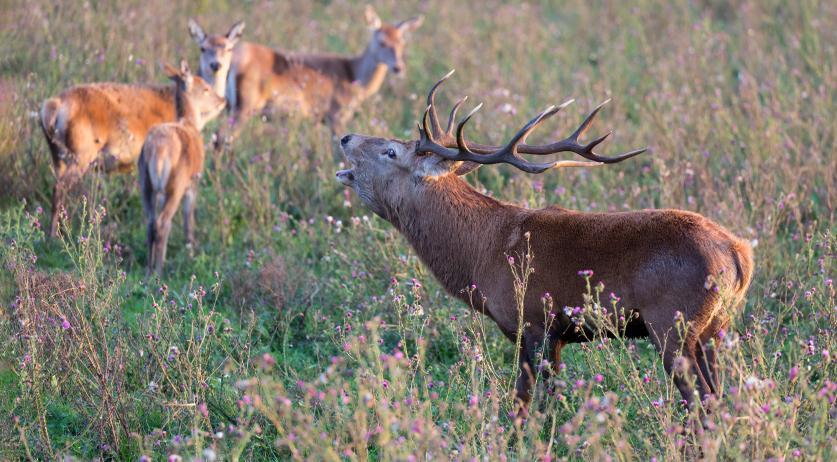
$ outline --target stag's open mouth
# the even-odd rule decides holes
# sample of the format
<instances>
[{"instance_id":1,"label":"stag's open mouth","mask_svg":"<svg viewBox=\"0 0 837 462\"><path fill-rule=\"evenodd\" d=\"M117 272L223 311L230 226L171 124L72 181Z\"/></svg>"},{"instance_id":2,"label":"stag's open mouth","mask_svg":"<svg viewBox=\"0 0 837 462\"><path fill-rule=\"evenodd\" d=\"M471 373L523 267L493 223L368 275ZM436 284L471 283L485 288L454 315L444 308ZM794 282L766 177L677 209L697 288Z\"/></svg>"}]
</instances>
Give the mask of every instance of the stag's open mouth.
<instances>
[{"instance_id":1,"label":"stag's open mouth","mask_svg":"<svg viewBox=\"0 0 837 462\"><path fill-rule=\"evenodd\" d=\"M346 169L336 172L336 179L346 186L352 186L355 179L353 169Z\"/></svg>"}]
</instances>

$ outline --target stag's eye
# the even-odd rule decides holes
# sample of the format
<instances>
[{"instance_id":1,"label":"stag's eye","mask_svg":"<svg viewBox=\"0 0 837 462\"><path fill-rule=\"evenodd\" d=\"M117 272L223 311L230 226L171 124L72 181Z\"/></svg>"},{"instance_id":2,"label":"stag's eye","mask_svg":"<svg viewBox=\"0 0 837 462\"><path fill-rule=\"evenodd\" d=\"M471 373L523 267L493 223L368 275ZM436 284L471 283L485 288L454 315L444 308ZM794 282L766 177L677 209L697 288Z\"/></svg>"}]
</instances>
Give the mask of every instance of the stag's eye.
<instances>
[{"instance_id":1,"label":"stag's eye","mask_svg":"<svg viewBox=\"0 0 837 462\"><path fill-rule=\"evenodd\" d=\"M384 151L381 155L385 155L391 159L395 159L396 158L396 154L394 149L392 148L388 148L388 149Z\"/></svg>"},{"instance_id":2,"label":"stag's eye","mask_svg":"<svg viewBox=\"0 0 837 462\"><path fill-rule=\"evenodd\" d=\"M201 53L205 53L207 50L206 48L202 47L200 49Z\"/></svg>"}]
</instances>

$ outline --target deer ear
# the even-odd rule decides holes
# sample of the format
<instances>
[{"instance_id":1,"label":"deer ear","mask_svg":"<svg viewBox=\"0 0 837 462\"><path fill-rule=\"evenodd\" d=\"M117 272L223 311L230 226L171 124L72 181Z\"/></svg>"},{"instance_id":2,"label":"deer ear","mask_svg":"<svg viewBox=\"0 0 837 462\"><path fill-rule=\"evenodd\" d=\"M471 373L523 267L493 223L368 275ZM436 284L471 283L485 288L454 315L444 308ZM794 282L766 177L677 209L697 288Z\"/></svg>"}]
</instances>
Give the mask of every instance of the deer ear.
<instances>
[{"instance_id":1,"label":"deer ear","mask_svg":"<svg viewBox=\"0 0 837 462\"><path fill-rule=\"evenodd\" d=\"M367 22L370 29L375 30L379 29L382 25L382 21L374 9L371 5L367 5L365 9L365 17Z\"/></svg>"},{"instance_id":2,"label":"deer ear","mask_svg":"<svg viewBox=\"0 0 837 462\"><path fill-rule=\"evenodd\" d=\"M187 88L191 87L193 80L193 76L187 61L185 60L181 60L180 67L180 76L185 84L186 84Z\"/></svg>"},{"instance_id":3,"label":"deer ear","mask_svg":"<svg viewBox=\"0 0 837 462\"><path fill-rule=\"evenodd\" d=\"M238 41L243 33L245 26L245 21L239 21L231 27L226 36L228 40L230 40L233 44Z\"/></svg>"},{"instance_id":4,"label":"deer ear","mask_svg":"<svg viewBox=\"0 0 837 462\"><path fill-rule=\"evenodd\" d=\"M173 66L167 63L161 63L162 69L168 78L172 80L176 80L180 79L180 71Z\"/></svg>"},{"instance_id":5,"label":"deer ear","mask_svg":"<svg viewBox=\"0 0 837 462\"><path fill-rule=\"evenodd\" d=\"M190 18L188 21L188 26L190 34L196 42L200 44L206 37L205 33L201 27L195 20Z\"/></svg>"},{"instance_id":6,"label":"deer ear","mask_svg":"<svg viewBox=\"0 0 837 462\"><path fill-rule=\"evenodd\" d=\"M424 16L420 15L412 18L407 19L399 23L396 27L403 33L409 33L421 26L424 20Z\"/></svg>"},{"instance_id":7,"label":"deer ear","mask_svg":"<svg viewBox=\"0 0 837 462\"><path fill-rule=\"evenodd\" d=\"M467 174L477 169L483 165L475 162L468 161L464 161L457 166L454 170L454 174L458 176L462 176Z\"/></svg>"}]
</instances>

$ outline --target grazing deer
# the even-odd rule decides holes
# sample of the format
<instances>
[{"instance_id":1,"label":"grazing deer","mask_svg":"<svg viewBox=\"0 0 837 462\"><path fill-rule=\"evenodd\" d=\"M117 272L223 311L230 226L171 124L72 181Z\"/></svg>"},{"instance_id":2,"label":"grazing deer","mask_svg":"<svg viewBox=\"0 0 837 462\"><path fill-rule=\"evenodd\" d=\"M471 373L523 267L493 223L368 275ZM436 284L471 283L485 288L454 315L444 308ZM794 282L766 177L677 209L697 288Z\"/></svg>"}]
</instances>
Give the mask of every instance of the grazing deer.
<instances>
[{"instance_id":1,"label":"grazing deer","mask_svg":"<svg viewBox=\"0 0 837 462\"><path fill-rule=\"evenodd\" d=\"M56 180L53 193L50 235L54 236L57 231L57 216L67 193L91 167L96 166L107 172L130 172L134 167L143 142L150 127L160 123L175 120L174 86L136 85L113 83L93 83L76 86L66 90L58 96L44 100L40 113L40 122L51 152ZM213 52L212 44L224 43L224 48L232 47L239 37L244 24L240 23L232 27L226 36L207 36L200 31L203 37L201 59L211 70L217 62L216 81L225 82L232 57L230 53ZM200 28L191 20L189 26L194 36ZM224 85L217 87L223 97Z\"/></svg>"},{"instance_id":2,"label":"grazing deer","mask_svg":"<svg viewBox=\"0 0 837 462\"><path fill-rule=\"evenodd\" d=\"M169 78L175 82L175 98L177 111L177 121L157 125L151 128L143 144L138 162L138 171L141 196L147 224L148 268L149 274L155 271L161 276L166 252L167 242L175 212L183 199L184 231L189 249L194 243L194 214L198 183L203 167L205 153L201 132L205 124L218 116L227 104L223 96L216 94L208 83L198 76L193 76L185 59L178 70L167 64L163 67Z\"/></svg>"},{"instance_id":3,"label":"grazing deer","mask_svg":"<svg viewBox=\"0 0 837 462\"><path fill-rule=\"evenodd\" d=\"M336 172L337 180L354 190L369 208L398 228L447 291L463 300L487 300L480 311L492 318L511 341L521 334L520 371L515 391L523 412L529 403L538 350L546 338L553 366L559 365L561 348L568 343L588 341L588 333L576 331L570 317L559 310L553 323L545 322L543 294L550 293L557 308L581 306L586 284L577 271L590 269L613 292L622 296L624 306L633 309L636 316L621 324L627 337L650 337L660 351L665 368L690 406L695 402L695 391L701 397L719 391L713 350L707 344L730 324L731 309L742 301L753 273L752 247L717 224L696 213L678 210L648 210L614 213L584 213L553 206L536 211L501 202L478 192L458 177L484 164L506 163L528 173L540 173L552 168L587 167L620 162L643 152L644 148L615 157L603 157L592 151L608 134L583 145L578 141L602 106L597 107L567 139L546 145L523 144L532 131L571 102L549 108L525 125L503 148L466 141L463 129L479 106L453 128L456 112L465 98L453 107L446 130L442 131L434 102L435 91L448 75L431 88L423 124L419 125L419 140L403 141L348 134L339 141L352 168ZM519 321L508 258L525 254L531 250L534 272L529 279L521 325ZM570 151L591 161L560 161L533 163L518 154L546 155ZM677 324L684 321L686 328L681 336ZM474 295L462 291L467 287L474 288Z\"/></svg>"},{"instance_id":4,"label":"grazing deer","mask_svg":"<svg viewBox=\"0 0 837 462\"><path fill-rule=\"evenodd\" d=\"M404 49L407 34L421 25L424 17L418 16L393 25L384 24L372 8L367 6L366 17L373 34L367 48L361 55L353 57L319 54L290 54L252 43L243 42L235 49L231 71L228 79L227 100L235 123L239 124L254 114L272 109L286 113L293 112L322 121L329 125L334 133L341 133L360 103L378 91L389 69L398 75L405 70Z\"/></svg>"}]
</instances>

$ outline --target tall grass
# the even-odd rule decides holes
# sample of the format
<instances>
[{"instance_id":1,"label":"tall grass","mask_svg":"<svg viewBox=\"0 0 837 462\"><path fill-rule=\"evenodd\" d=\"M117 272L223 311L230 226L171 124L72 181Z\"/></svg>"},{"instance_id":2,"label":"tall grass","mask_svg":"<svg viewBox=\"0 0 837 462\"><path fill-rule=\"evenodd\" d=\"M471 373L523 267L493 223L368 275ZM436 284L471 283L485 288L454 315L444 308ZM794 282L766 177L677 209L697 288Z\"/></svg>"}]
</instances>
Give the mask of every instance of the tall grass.
<instances>
[{"instance_id":1,"label":"tall grass","mask_svg":"<svg viewBox=\"0 0 837 462\"><path fill-rule=\"evenodd\" d=\"M832 460L837 452L837 333L837 295L835 289L837 170L835 113L837 8L831 1L582 2L488 3L478 8L467 2L376 2L384 20L425 14L425 24L409 39L407 78L390 80L349 125L353 132L409 139L429 86L452 67L458 71L440 95L443 105L465 93L487 105L470 127L473 138L499 142L545 106L573 97L577 100L541 139L567 132L599 101L613 96L596 127L616 130L608 152L650 144L652 152L615 167L532 176L504 167L483 168L469 180L494 197L532 207L556 204L588 212L672 206L701 212L756 244L756 275L746 302L718 347L725 397L711 404L707 425L693 425L649 341L603 339L565 348L559 372L537 388L527 423L516 423L511 392L516 375L515 349L489 321L443 292L397 232L367 211L332 178L339 164L328 129L306 120L251 121L233 147L209 158L198 202L197 254L190 260L178 230L173 233L164 280L145 279L144 225L134 177L90 175L71 202L59 240L44 239L52 177L48 152L34 116L42 100L73 84L92 81L163 82L156 62L198 57L197 47L187 35L186 17L197 17L207 31L225 31L234 20L246 19L245 39L297 51L361 52L367 39L362 5L354 2L122 2L54 3L6 1L0 22L0 337L0 459L77 459L309 460L679 460ZM622 308L592 276L580 322L613 330L597 312ZM525 291L525 255L513 267Z\"/></svg>"}]
</instances>

